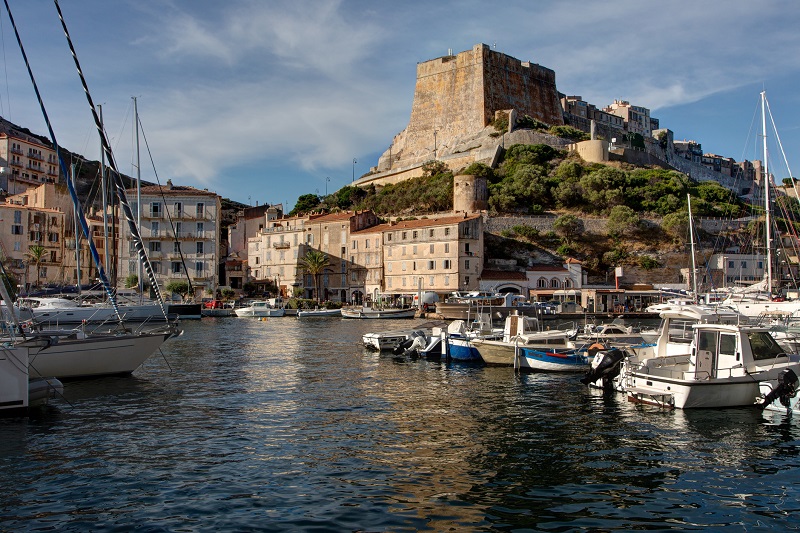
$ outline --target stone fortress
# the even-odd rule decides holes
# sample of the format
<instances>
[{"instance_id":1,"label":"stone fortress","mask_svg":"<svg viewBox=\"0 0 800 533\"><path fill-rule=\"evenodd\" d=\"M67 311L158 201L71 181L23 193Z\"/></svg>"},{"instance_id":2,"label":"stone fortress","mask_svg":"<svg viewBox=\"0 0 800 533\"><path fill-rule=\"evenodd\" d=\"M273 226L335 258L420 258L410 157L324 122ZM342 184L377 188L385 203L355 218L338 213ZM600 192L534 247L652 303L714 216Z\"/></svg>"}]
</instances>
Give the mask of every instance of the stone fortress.
<instances>
[{"instance_id":1,"label":"stone fortress","mask_svg":"<svg viewBox=\"0 0 800 533\"><path fill-rule=\"evenodd\" d=\"M648 109L619 100L602 110L584 101L578 96L566 96L557 90L554 70L495 51L485 44L478 44L469 50L418 63L414 98L409 123L392 141L371 171L354 182L358 186L391 184L422 175L422 164L432 160L442 161L455 173L477 161L495 167L503 149L514 144L547 144L555 148L575 151L589 162L621 161L641 166L655 166L681 171L697 181L715 181L743 196L751 196L761 189L761 162L738 162L726 157L703 153L700 144L693 141L675 141L669 129L661 128L657 119L650 117ZM539 131L515 128L518 118L526 115L552 126L568 125L591 134L593 140L577 143ZM476 197L464 196L468 188L463 176L456 180L456 201L460 196L463 201L454 206L455 211L485 208L485 184L471 182ZM501 115L508 118L508 132L500 133L492 124Z\"/></svg>"}]
</instances>

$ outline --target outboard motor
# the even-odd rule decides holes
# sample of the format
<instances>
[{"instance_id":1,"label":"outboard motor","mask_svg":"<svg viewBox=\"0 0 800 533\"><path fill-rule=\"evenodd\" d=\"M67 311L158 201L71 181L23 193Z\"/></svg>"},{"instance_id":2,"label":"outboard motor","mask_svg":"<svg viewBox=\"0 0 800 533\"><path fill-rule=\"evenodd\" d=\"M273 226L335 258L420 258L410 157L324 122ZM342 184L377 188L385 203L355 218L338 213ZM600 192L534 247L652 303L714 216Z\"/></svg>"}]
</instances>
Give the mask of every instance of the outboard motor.
<instances>
[{"instance_id":1,"label":"outboard motor","mask_svg":"<svg viewBox=\"0 0 800 533\"><path fill-rule=\"evenodd\" d=\"M419 349L415 347L421 344L421 348L424 348L426 344L425 333L419 329L411 333L408 338L393 349L393 354L398 355L403 354L408 355Z\"/></svg>"},{"instance_id":2,"label":"outboard motor","mask_svg":"<svg viewBox=\"0 0 800 533\"><path fill-rule=\"evenodd\" d=\"M798 387L798 377L793 370L787 368L778 374L776 387L762 399L757 400L762 410L778 399L783 406L789 408L790 406L790 399L796 395Z\"/></svg>"},{"instance_id":3,"label":"outboard motor","mask_svg":"<svg viewBox=\"0 0 800 533\"><path fill-rule=\"evenodd\" d=\"M624 352L617 348L613 348L605 351L601 345L596 344L589 347L588 354L593 357L590 369L580 382L587 385L596 381L602 378L604 388L610 387L613 379L619 375L621 370L621 363L625 356Z\"/></svg>"}]
</instances>

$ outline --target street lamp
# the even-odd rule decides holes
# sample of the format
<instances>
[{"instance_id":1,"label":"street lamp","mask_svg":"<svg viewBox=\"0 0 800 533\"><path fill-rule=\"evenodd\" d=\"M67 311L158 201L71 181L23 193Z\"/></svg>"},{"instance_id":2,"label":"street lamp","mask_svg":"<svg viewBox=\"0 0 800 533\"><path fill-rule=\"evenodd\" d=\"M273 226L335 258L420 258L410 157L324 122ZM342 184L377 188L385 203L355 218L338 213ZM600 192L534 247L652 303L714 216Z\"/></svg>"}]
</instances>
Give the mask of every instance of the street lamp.
<instances>
[{"instance_id":1,"label":"street lamp","mask_svg":"<svg viewBox=\"0 0 800 533\"><path fill-rule=\"evenodd\" d=\"M353 158L352 164L353 162L352 173L352 180L354 183L354 178L355 166L357 162L356 158Z\"/></svg>"},{"instance_id":2,"label":"street lamp","mask_svg":"<svg viewBox=\"0 0 800 533\"><path fill-rule=\"evenodd\" d=\"M331 178L330 177L326 177L326 187L325 191L326 197L328 194L328 189L327 185Z\"/></svg>"}]
</instances>

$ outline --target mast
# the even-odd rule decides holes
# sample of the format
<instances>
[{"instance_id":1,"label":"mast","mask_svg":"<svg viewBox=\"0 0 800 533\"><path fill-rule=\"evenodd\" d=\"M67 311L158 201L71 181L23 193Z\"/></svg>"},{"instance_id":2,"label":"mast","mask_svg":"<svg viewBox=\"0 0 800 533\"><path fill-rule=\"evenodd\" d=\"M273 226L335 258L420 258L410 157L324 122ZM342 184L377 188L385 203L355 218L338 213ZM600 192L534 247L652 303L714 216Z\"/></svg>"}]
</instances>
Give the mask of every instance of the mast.
<instances>
[{"instance_id":1,"label":"mast","mask_svg":"<svg viewBox=\"0 0 800 533\"><path fill-rule=\"evenodd\" d=\"M141 183L140 160L139 130L137 98L132 96L134 109L135 135L136 162L137 174L137 226L141 228L141 216L142 212L141 201ZM138 263L138 271L137 275L138 279L138 287L140 298L140 300L143 299L144 283L143 278L143 265L141 259Z\"/></svg>"},{"instance_id":2,"label":"mast","mask_svg":"<svg viewBox=\"0 0 800 533\"><path fill-rule=\"evenodd\" d=\"M698 303L698 296L696 274L695 253L694 232L691 205L691 198L690 194L687 194L687 198L689 218L690 244L691 254L691 279L694 303Z\"/></svg>"},{"instance_id":3,"label":"mast","mask_svg":"<svg viewBox=\"0 0 800 533\"><path fill-rule=\"evenodd\" d=\"M81 295L81 279L80 256L80 247L79 243L80 235L78 229L78 218L77 213L74 216L75 245L76 273L77 283L76 283L78 294ZM74 162L71 166L71 174L70 178L72 182L73 187L75 187L76 179L76 166Z\"/></svg>"},{"instance_id":4,"label":"mast","mask_svg":"<svg viewBox=\"0 0 800 533\"><path fill-rule=\"evenodd\" d=\"M768 294L771 299L772 295L772 277L771 234L770 192L770 178L768 162L768 149L766 125L766 93L762 90L761 95L762 119L763 148L764 162L763 160L764 171L764 185L765 207L765 225L766 247L767 269L767 284Z\"/></svg>"},{"instance_id":5,"label":"mast","mask_svg":"<svg viewBox=\"0 0 800 533\"><path fill-rule=\"evenodd\" d=\"M102 204L103 210L102 217L103 221L104 243L104 266L108 272L110 272L109 263L109 256L108 252L109 248L108 239L109 241L108 230L108 193L106 185L106 176L105 169L106 165L105 160L105 153L102 148L102 143L101 146L101 165L100 169L101 173L101 184ZM98 104L98 113L101 127L103 127L103 120L102 105Z\"/></svg>"}]
</instances>

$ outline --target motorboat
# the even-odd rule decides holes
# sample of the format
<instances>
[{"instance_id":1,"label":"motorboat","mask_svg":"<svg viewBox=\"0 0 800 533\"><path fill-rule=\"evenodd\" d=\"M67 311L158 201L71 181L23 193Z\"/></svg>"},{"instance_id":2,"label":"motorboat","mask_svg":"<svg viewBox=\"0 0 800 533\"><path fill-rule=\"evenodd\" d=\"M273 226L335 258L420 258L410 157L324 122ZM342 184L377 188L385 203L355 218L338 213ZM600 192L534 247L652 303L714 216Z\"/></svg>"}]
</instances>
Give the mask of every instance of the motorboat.
<instances>
[{"instance_id":1,"label":"motorboat","mask_svg":"<svg viewBox=\"0 0 800 533\"><path fill-rule=\"evenodd\" d=\"M591 324L584 326L582 333L578 334L576 340L587 344L600 343L607 347L614 346L622 346L640 344L652 342L657 336L656 332L652 335L642 334L640 328L631 325L627 325L618 319L610 323L597 325Z\"/></svg>"},{"instance_id":2,"label":"motorboat","mask_svg":"<svg viewBox=\"0 0 800 533\"><path fill-rule=\"evenodd\" d=\"M590 360L586 352L578 349L558 350L537 348L526 346L517 346L515 368L524 371L570 372L586 372L590 367Z\"/></svg>"},{"instance_id":3,"label":"motorboat","mask_svg":"<svg viewBox=\"0 0 800 533\"><path fill-rule=\"evenodd\" d=\"M273 300L261 300L251 302L248 306L242 307L234 310L237 317L255 317L259 318L270 317L282 317L285 315L285 311L284 307L280 306Z\"/></svg>"},{"instance_id":4,"label":"motorboat","mask_svg":"<svg viewBox=\"0 0 800 533\"><path fill-rule=\"evenodd\" d=\"M412 343L406 341L419 337L427 342L434 334L438 337L440 329L445 323L440 321L423 322L411 329L406 329L377 332L372 332L362 335L362 342L365 347L371 350L378 351L395 351L402 347L402 351L410 348Z\"/></svg>"},{"instance_id":5,"label":"motorboat","mask_svg":"<svg viewBox=\"0 0 800 533\"><path fill-rule=\"evenodd\" d=\"M367 319L387 319L414 318L417 312L417 308L383 308L361 307L344 307L340 310L342 318Z\"/></svg>"},{"instance_id":6,"label":"motorboat","mask_svg":"<svg viewBox=\"0 0 800 533\"><path fill-rule=\"evenodd\" d=\"M341 317L341 309L335 309L315 308L313 309L301 309L297 311L297 318L310 317Z\"/></svg>"},{"instance_id":7,"label":"motorboat","mask_svg":"<svg viewBox=\"0 0 800 533\"><path fill-rule=\"evenodd\" d=\"M576 345L571 338L575 331L571 329L553 329L541 330L539 320L535 317L522 315L517 312L513 312L506 317L501 338L497 339L482 337L476 337L470 341L487 365L508 366L515 366L515 355L518 346L536 347L545 350L556 350L563 351L576 348Z\"/></svg>"},{"instance_id":8,"label":"motorboat","mask_svg":"<svg viewBox=\"0 0 800 533\"><path fill-rule=\"evenodd\" d=\"M28 348L6 344L0 348L0 416L16 416L25 414L29 404Z\"/></svg>"},{"instance_id":9,"label":"motorboat","mask_svg":"<svg viewBox=\"0 0 800 533\"><path fill-rule=\"evenodd\" d=\"M118 321L117 311L110 305L104 303L86 304L71 299L58 297L24 297L17 300L14 304L20 312L20 316L23 321L28 314L33 323L44 326L115 322ZM156 302L142 304L121 304L117 306L120 314L125 322L165 321L166 318L161 306Z\"/></svg>"},{"instance_id":10,"label":"motorboat","mask_svg":"<svg viewBox=\"0 0 800 533\"><path fill-rule=\"evenodd\" d=\"M538 308L528 302L523 295L511 293L498 293L482 291L454 291L444 301L435 303L436 313L446 319L468 320L480 312L499 313L501 317L514 312L533 315L538 314Z\"/></svg>"},{"instance_id":11,"label":"motorboat","mask_svg":"<svg viewBox=\"0 0 800 533\"><path fill-rule=\"evenodd\" d=\"M655 346L640 349L635 360L629 360L623 376L625 390L630 401L645 403L672 408L733 407L751 405L760 393L760 383L765 382L777 383L780 373L788 369L796 373L800 372L800 359L785 353L769 332L769 328L749 324L744 316L729 310L727 316L715 321L708 320L714 315L699 307L698 317L707 320L689 323L679 317L667 317L658 341ZM696 306L685 306L683 311L688 311Z\"/></svg>"}]
</instances>

